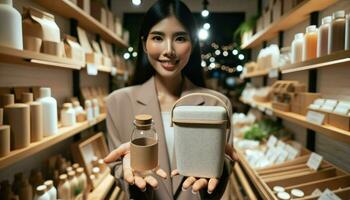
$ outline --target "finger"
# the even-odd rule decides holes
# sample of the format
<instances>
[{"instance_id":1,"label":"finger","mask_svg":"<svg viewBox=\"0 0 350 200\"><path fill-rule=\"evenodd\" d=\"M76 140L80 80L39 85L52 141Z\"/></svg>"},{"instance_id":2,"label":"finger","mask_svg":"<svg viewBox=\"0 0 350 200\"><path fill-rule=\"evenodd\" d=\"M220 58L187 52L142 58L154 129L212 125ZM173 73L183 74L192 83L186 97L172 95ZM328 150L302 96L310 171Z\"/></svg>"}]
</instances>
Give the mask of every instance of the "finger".
<instances>
[{"instance_id":1,"label":"finger","mask_svg":"<svg viewBox=\"0 0 350 200\"><path fill-rule=\"evenodd\" d=\"M186 190L196 181L196 178L191 176L191 177L186 178L186 179L183 184L182 187L185 191Z\"/></svg>"},{"instance_id":2,"label":"finger","mask_svg":"<svg viewBox=\"0 0 350 200\"><path fill-rule=\"evenodd\" d=\"M215 178L211 178L209 181L208 186L208 190L207 190L209 194L212 194L219 182L219 180Z\"/></svg>"},{"instance_id":3,"label":"finger","mask_svg":"<svg viewBox=\"0 0 350 200\"><path fill-rule=\"evenodd\" d=\"M179 171L176 169L171 172L171 177L178 175L179 175Z\"/></svg>"},{"instance_id":4,"label":"finger","mask_svg":"<svg viewBox=\"0 0 350 200\"><path fill-rule=\"evenodd\" d=\"M225 147L225 152L229 157L230 155L230 157L233 161L237 161L238 159L238 157L236 151L230 144L226 144Z\"/></svg>"},{"instance_id":5,"label":"finger","mask_svg":"<svg viewBox=\"0 0 350 200\"><path fill-rule=\"evenodd\" d=\"M134 177L131 166L130 165L130 154L127 154L123 159L123 172L124 180L125 180L131 185L133 185L135 181L134 178Z\"/></svg>"},{"instance_id":6,"label":"finger","mask_svg":"<svg viewBox=\"0 0 350 200\"><path fill-rule=\"evenodd\" d=\"M104 162L108 164L109 163L117 160L124 156L129 150L130 148L130 143L128 142L129 143L124 143L122 144L116 149L111 152L104 158Z\"/></svg>"},{"instance_id":7,"label":"finger","mask_svg":"<svg viewBox=\"0 0 350 200\"><path fill-rule=\"evenodd\" d=\"M135 176L134 178L135 180L135 184L138 188L144 192L146 189L146 182L143 178L139 176Z\"/></svg>"},{"instance_id":8,"label":"finger","mask_svg":"<svg viewBox=\"0 0 350 200\"><path fill-rule=\"evenodd\" d=\"M146 176L144 179L146 182L148 184L154 188L157 189L158 187L158 182L154 177L150 176Z\"/></svg>"},{"instance_id":9,"label":"finger","mask_svg":"<svg viewBox=\"0 0 350 200\"><path fill-rule=\"evenodd\" d=\"M167 178L167 173L163 170L159 168L160 169L158 169L154 172L159 176L165 179Z\"/></svg>"},{"instance_id":10,"label":"finger","mask_svg":"<svg viewBox=\"0 0 350 200\"><path fill-rule=\"evenodd\" d=\"M207 179L203 178L198 179L200 180L195 181L195 182L192 187L192 193L196 194L194 193L196 193L201 189L207 187L208 183Z\"/></svg>"}]
</instances>

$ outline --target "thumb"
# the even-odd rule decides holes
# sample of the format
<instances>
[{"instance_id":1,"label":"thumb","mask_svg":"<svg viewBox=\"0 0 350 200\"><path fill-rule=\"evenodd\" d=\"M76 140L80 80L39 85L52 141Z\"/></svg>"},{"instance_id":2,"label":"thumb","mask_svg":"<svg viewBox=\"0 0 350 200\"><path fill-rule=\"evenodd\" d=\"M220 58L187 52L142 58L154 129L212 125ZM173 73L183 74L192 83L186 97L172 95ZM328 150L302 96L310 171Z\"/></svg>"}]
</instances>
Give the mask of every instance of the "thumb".
<instances>
[{"instance_id":1,"label":"thumb","mask_svg":"<svg viewBox=\"0 0 350 200\"><path fill-rule=\"evenodd\" d=\"M130 144L129 142L121 144L121 145L116 149L111 152L104 158L104 162L108 164L109 163L113 162L121 158L126 154L129 152L130 148Z\"/></svg>"}]
</instances>

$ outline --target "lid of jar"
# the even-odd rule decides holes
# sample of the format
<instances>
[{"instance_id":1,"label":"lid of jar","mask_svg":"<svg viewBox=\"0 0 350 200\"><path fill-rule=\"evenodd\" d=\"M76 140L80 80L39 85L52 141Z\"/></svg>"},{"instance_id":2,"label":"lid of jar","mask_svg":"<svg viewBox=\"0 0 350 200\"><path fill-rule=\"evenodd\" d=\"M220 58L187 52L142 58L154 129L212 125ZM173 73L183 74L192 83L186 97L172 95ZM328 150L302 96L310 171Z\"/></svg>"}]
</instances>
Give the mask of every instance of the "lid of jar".
<instances>
[{"instance_id":1,"label":"lid of jar","mask_svg":"<svg viewBox=\"0 0 350 200\"><path fill-rule=\"evenodd\" d=\"M67 174L63 174L59 176L59 179L63 181L67 179Z\"/></svg>"},{"instance_id":2,"label":"lid of jar","mask_svg":"<svg viewBox=\"0 0 350 200\"><path fill-rule=\"evenodd\" d=\"M45 185L39 185L38 187L37 185L36 192L39 196L44 194L46 192L47 188L47 186Z\"/></svg>"},{"instance_id":3,"label":"lid of jar","mask_svg":"<svg viewBox=\"0 0 350 200\"><path fill-rule=\"evenodd\" d=\"M322 19L322 25L325 24L331 23L332 19L332 16L327 16L323 18Z\"/></svg>"},{"instance_id":4,"label":"lid of jar","mask_svg":"<svg viewBox=\"0 0 350 200\"><path fill-rule=\"evenodd\" d=\"M69 171L68 173L68 177L71 178L73 178L74 177L76 173L73 171Z\"/></svg>"},{"instance_id":5,"label":"lid of jar","mask_svg":"<svg viewBox=\"0 0 350 200\"><path fill-rule=\"evenodd\" d=\"M51 95L51 88L45 87L41 87L40 90L40 97L50 97Z\"/></svg>"},{"instance_id":6,"label":"lid of jar","mask_svg":"<svg viewBox=\"0 0 350 200\"><path fill-rule=\"evenodd\" d=\"M333 16L333 19L341 18L345 18L345 11L344 10L340 10L335 12L334 12L332 16Z\"/></svg>"},{"instance_id":7,"label":"lid of jar","mask_svg":"<svg viewBox=\"0 0 350 200\"><path fill-rule=\"evenodd\" d=\"M282 200L289 200L290 199L290 195L286 192L278 192L277 195L278 198Z\"/></svg>"},{"instance_id":8,"label":"lid of jar","mask_svg":"<svg viewBox=\"0 0 350 200\"><path fill-rule=\"evenodd\" d=\"M72 103L64 103L63 106L64 109L68 109L73 108Z\"/></svg>"},{"instance_id":9,"label":"lid of jar","mask_svg":"<svg viewBox=\"0 0 350 200\"><path fill-rule=\"evenodd\" d=\"M286 190L281 186L274 186L273 189L273 191L277 193L279 192L283 192Z\"/></svg>"},{"instance_id":10,"label":"lid of jar","mask_svg":"<svg viewBox=\"0 0 350 200\"><path fill-rule=\"evenodd\" d=\"M77 163L75 163L72 165L73 169L77 169L81 166Z\"/></svg>"},{"instance_id":11,"label":"lid of jar","mask_svg":"<svg viewBox=\"0 0 350 200\"><path fill-rule=\"evenodd\" d=\"M52 180L48 180L44 182L44 184L47 188L47 190L50 190L53 186L53 181Z\"/></svg>"},{"instance_id":12,"label":"lid of jar","mask_svg":"<svg viewBox=\"0 0 350 200\"><path fill-rule=\"evenodd\" d=\"M85 108L91 107L91 100L85 100Z\"/></svg>"},{"instance_id":13,"label":"lid of jar","mask_svg":"<svg viewBox=\"0 0 350 200\"><path fill-rule=\"evenodd\" d=\"M151 115L143 114L139 114L141 115L136 115L135 118L135 123L139 125L144 125L151 124L152 122L152 117Z\"/></svg>"},{"instance_id":14,"label":"lid of jar","mask_svg":"<svg viewBox=\"0 0 350 200\"><path fill-rule=\"evenodd\" d=\"M80 167L76 169L77 173L80 174L84 172L84 168Z\"/></svg>"},{"instance_id":15,"label":"lid of jar","mask_svg":"<svg viewBox=\"0 0 350 200\"><path fill-rule=\"evenodd\" d=\"M100 173L100 169L97 167L93 167L92 169L92 173L95 174L96 174Z\"/></svg>"},{"instance_id":16,"label":"lid of jar","mask_svg":"<svg viewBox=\"0 0 350 200\"><path fill-rule=\"evenodd\" d=\"M296 39L303 39L304 37L304 33L296 33L294 37Z\"/></svg>"},{"instance_id":17,"label":"lid of jar","mask_svg":"<svg viewBox=\"0 0 350 200\"><path fill-rule=\"evenodd\" d=\"M316 25L309 25L311 26L307 26L306 29L306 33L314 32L317 31Z\"/></svg>"},{"instance_id":18,"label":"lid of jar","mask_svg":"<svg viewBox=\"0 0 350 200\"><path fill-rule=\"evenodd\" d=\"M73 101L73 106L76 107L80 106L80 105L79 101Z\"/></svg>"},{"instance_id":19,"label":"lid of jar","mask_svg":"<svg viewBox=\"0 0 350 200\"><path fill-rule=\"evenodd\" d=\"M73 168L71 167L67 167L66 169L67 173L73 170Z\"/></svg>"},{"instance_id":20,"label":"lid of jar","mask_svg":"<svg viewBox=\"0 0 350 200\"><path fill-rule=\"evenodd\" d=\"M2 103L6 102L7 103L6 105L14 104L15 103L14 100L14 94L2 94L0 98L2 99Z\"/></svg>"},{"instance_id":21,"label":"lid of jar","mask_svg":"<svg viewBox=\"0 0 350 200\"><path fill-rule=\"evenodd\" d=\"M299 198L304 197L304 192L302 190L298 189L293 189L292 188L291 193L293 197L298 197Z\"/></svg>"},{"instance_id":22,"label":"lid of jar","mask_svg":"<svg viewBox=\"0 0 350 200\"><path fill-rule=\"evenodd\" d=\"M22 102L24 103L28 103L33 101L33 93L29 93L25 92L27 93L22 93L21 98Z\"/></svg>"}]
</instances>

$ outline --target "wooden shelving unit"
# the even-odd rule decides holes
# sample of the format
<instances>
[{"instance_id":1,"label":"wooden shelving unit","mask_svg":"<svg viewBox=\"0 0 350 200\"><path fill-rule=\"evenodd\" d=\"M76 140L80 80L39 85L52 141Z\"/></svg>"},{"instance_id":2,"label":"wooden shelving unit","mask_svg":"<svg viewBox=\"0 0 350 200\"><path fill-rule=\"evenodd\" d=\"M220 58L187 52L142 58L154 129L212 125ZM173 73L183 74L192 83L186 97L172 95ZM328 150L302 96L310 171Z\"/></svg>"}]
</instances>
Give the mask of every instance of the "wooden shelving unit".
<instances>
[{"instance_id":1,"label":"wooden shelving unit","mask_svg":"<svg viewBox=\"0 0 350 200\"><path fill-rule=\"evenodd\" d=\"M11 48L0 46L0 62L8 63L13 64L22 64L24 65L43 66L59 68L65 68L77 70L80 70L85 64L84 62L80 62L67 58L62 58L55 56L47 54L40 53L24 50L19 50Z\"/></svg>"},{"instance_id":2,"label":"wooden shelving unit","mask_svg":"<svg viewBox=\"0 0 350 200\"><path fill-rule=\"evenodd\" d=\"M99 34L102 39L110 43L116 44L118 47L125 48L128 46L124 41L113 32L103 25L98 21L94 18L86 13L80 8L69 0L56 0L52 1L42 0L34 0L35 2L51 11L52 11L60 15L69 19L72 18L77 20L80 27L92 33Z\"/></svg>"},{"instance_id":3,"label":"wooden shelving unit","mask_svg":"<svg viewBox=\"0 0 350 200\"><path fill-rule=\"evenodd\" d=\"M332 54L318 58L310 60L303 62L292 64L285 67L281 68L281 70L283 74L295 72L308 70L320 68L324 67L328 67L332 66L333 67L348 64L350 63L350 50L346 51L344 51L336 52Z\"/></svg>"},{"instance_id":4,"label":"wooden shelving unit","mask_svg":"<svg viewBox=\"0 0 350 200\"><path fill-rule=\"evenodd\" d=\"M275 109L272 108L271 103L249 102L240 100L242 101L242 102L251 106L257 108L262 111L273 113L276 116L304 127L310 129L328 136L331 138L341 141L345 143L350 143L350 132L345 130L340 129L329 125L318 125L310 122L306 120L306 117L299 114L294 113L290 112L286 112Z\"/></svg>"},{"instance_id":5,"label":"wooden shelving unit","mask_svg":"<svg viewBox=\"0 0 350 200\"><path fill-rule=\"evenodd\" d=\"M102 66L103 65L97 67L98 71L109 73L111 73L112 69L110 67Z\"/></svg>"},{"instance_id":6,"label":"wooden shelving unit","mask_svg":"<svg viewBox=\"0 0 350 200\"><path fill-rule=\"evenodd\" d=\"M101 122L105 120L106 118L106 114L101 114L98 118L91 122L85 121L87 122L78 123L74 126L68 127L59 128L58 132L55 136L46 137L39 141L34 143L31 143L28 147L12 151L11 151L9 155L0 158L0 169L2 169L14 163L19 161L47 148L64 140L70 137Z\"/></svg>"},{"instance_id":7,"label":"wooden shelving unit","mask_svg":"<svg viewBox=\"0 0 350 200\"><path fill-rule=\"evenodd\" d=\"M88 199L89 200L104 200L108 194L112 187L115 181L115 179L112 175L109 174L103 179L102 183L97 186L97 188L96 188L89 194ZM121 191L119 188L119 192Z\"/></svg>"},{"instance_id":8,"label":"wooden shelving unit","mask_svg":"<svg viewBox=\"0 0 350 200\"><path fill-rule=\"evenodd\" d=\"M245 74L240 77L243 79L256 77L269 75L267 74L270 72L267 70L261 70L263 71L252 72L254 73Z\"/></svg>"},{"instance_id":9,"label":"wooden shelving unit","mask_svg":"<svg viewBox=\"0 0 350 200\"><path fill-rule=\"evenodd\" d=\"M248 42L244 43L241 47L242 49L255 47L260 44L264 41L268 40L276 36L279 31L283 31L288 29L305 20L308 19L310 13L317 11L322 10L338 1L336 0L305 0L294 8L283 15L279 20L274 22L263 30L255 34Z\"/></svg>"}]
</instances>

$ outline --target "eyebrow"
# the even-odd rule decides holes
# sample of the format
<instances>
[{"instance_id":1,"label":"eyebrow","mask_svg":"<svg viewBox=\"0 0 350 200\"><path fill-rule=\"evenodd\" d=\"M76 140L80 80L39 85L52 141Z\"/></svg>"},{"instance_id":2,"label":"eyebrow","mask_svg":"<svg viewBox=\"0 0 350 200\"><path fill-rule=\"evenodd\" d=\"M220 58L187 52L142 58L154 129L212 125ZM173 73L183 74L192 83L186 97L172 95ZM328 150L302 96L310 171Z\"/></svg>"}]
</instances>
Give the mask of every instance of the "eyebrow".
<instances>
[{"instance_id":1,"label":"eyebrow","mask_svg":"<svg viewBox=\"0 0 350 200\"><path fill-rule=\"evenodd\" d=\"M179 31L181 32L177 32L172 35L176 36L181 36L188 35L188 33L184 31ZM148 34L159 35L163 36L166 34L164 32L158 31L153 31Z\"/></svg>"}]
</instances>

